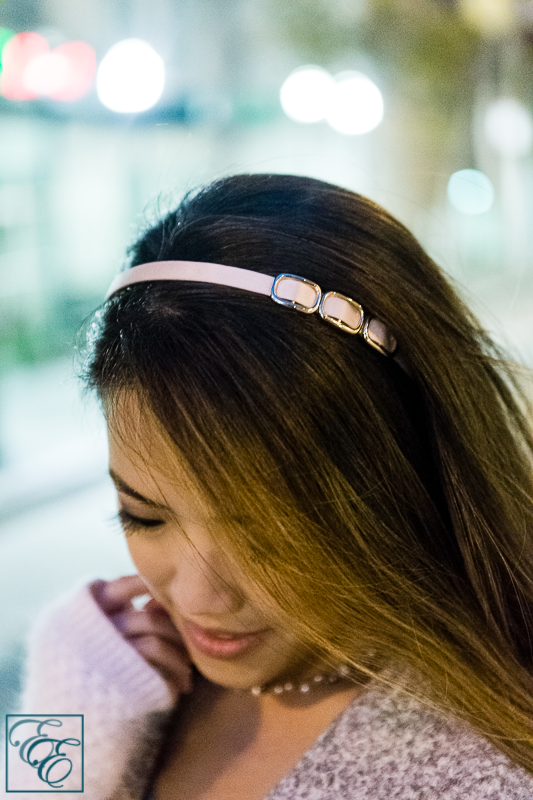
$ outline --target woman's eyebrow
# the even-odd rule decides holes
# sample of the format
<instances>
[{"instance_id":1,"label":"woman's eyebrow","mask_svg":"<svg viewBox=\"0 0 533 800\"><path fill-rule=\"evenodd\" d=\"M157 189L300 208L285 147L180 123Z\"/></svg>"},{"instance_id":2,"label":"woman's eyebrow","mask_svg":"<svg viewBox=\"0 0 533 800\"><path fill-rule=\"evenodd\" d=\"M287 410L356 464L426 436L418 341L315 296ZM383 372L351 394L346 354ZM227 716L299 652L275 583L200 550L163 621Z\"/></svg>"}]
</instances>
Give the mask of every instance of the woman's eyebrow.
<instances>
[{"instance_id":1,"label":"woman's eyebrow","mask_svg":"<svg viewBox=\"0 0 533 800\"><path fill-rule=\"evenodd\" d=\"M151 507L161 509L166 508L165 504L160 504L145 497L127 484L111 467L109 470L109 474L117 490Z\"/></svg>"}]
</instances>

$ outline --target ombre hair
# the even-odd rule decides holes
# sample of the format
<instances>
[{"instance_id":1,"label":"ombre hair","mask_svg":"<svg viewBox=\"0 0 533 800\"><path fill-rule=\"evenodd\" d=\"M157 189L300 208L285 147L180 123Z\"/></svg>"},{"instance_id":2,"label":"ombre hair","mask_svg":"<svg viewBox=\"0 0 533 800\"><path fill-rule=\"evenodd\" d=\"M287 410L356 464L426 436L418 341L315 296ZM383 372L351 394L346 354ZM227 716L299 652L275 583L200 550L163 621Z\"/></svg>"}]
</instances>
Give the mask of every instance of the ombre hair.
<instances>
[{"instance_id":1,"label":"ombre hair","mask_svg":"<svg viewBox=\"0 0 533 800\"><path fill-rule=\"evenodd\" d=\"M318 651L380 679L376 662L395 664L415 678L407 689L427 702L468 722L514 761L533 773L533 444L524 398L509 366L441 272L406 228L379 206L357 194L317 180L283 175L240 175L218 181L188 196L130 248L130 265L167 260L214 262L270 274L293 273L353 299L384 322L398 343L398 360L377 353L364 340L324 323L319 317L280 307L267 297L212 284L158 281L127 286L105 303L94 319L87 349L86 380L101 398L111 425L121 429L119 398L137 397L225 524L224 535L236 564L272 601L295 634Z\"/></svg>"}]
</instances>

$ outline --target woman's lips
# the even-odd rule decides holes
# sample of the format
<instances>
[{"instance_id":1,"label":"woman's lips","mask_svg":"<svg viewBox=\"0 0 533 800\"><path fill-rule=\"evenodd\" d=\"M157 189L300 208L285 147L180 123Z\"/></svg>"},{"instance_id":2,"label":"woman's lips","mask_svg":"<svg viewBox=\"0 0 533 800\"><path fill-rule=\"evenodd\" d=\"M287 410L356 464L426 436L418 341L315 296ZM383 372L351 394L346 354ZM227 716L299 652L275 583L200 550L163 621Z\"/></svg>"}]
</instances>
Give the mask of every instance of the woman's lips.
<instances>
[{"instance_id":1,"label":"woman's lips","mask_svg":"<svg viewBox=\"0 0 533 800\"><path fill-rule=\"evenodd\" d=\"M206 629L191 622L183 620L179 626L187 643L194 649L211 658L224 659L230 659L239 656L261 642L267 632L266 630L255 631L247 633L235 633L228 631Z\"/></svg>"}]
</instances>

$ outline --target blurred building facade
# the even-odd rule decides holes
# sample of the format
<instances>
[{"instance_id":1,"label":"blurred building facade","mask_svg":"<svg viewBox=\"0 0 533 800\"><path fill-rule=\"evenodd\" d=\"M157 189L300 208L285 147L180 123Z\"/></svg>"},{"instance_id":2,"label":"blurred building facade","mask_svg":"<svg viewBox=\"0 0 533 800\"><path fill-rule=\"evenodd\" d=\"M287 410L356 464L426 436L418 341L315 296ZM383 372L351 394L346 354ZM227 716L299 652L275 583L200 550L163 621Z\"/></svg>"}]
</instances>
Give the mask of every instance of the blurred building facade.
<instances>
[{"instance_id":1,"label":"blurred building facade","mask_svg":"<svg viewBox=\"0 0 533 800\"><path fill-rule=\"evenodd\" d=\"M286 5L276 0L159 0L149 4L136 0L98 0L90 5L64 0L2 0L0 24L15 31L35 30L48 38L51 48L65 41L81 39L93 45L99 62L114 42L133 37L145 39L159 52L166 66L165 90L157 106L141 114L117 114L103 107L94 91L74 102L0 100L0 362L2 370L21 362L37 362L68 352L77 326L97 303L132 234L132 226L147 208L150 214L196 184L233 171L285 171L312 174L373 196L412 228L441 263L485 303L513 285L518 298L531 291L531 255L532 163L530 153L499 154L484 134L484 116L490 103L503 96L516 99L530 111L533 15L531 3L483 0L423 0L303 1ZM317 63L337 73L350 69L363 70L380 86L385 102L384 122L375 130L361 136L343 136L322 123L302 126L284 116L278 90L289 72L303 63ZM495 202L485 214L465 215L450 207L445 187L456 169L479 168L495 186Z\"/></svg>"}]
</instances>

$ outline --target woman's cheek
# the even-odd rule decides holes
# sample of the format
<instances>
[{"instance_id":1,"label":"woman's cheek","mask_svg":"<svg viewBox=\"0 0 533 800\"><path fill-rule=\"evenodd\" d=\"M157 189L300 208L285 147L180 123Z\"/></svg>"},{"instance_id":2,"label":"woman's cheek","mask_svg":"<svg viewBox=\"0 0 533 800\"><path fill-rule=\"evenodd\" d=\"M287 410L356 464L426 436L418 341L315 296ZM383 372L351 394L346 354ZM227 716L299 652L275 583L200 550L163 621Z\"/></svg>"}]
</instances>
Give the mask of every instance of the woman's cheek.
<instances>
[{"instance_id":1,"label":"woman's cheek","mask_svg":"<svg viewBox=\"0 0 533 800\"><path fill-rule=\"evenodd\" d=\"M139 536L132 536L127 539L127 544L131 557L140 576L148 586L155 599L159 599L166 586L171 584L174 571L173 561L165 551L165 548L149 542L143 541Z\"/></svg>"}]
</instances>

